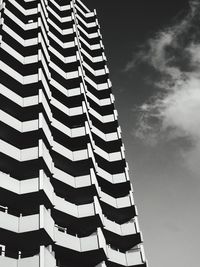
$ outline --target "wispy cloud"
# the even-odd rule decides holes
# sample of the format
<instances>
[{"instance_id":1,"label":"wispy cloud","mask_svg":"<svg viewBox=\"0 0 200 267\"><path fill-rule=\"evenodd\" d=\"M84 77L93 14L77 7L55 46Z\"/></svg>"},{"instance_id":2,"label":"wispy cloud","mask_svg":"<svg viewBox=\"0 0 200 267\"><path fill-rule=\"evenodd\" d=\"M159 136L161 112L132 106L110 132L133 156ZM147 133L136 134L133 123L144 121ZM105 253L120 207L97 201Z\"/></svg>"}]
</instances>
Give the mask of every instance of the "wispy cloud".
<instances>
[{"instance_id":1,"label":"wispy cloud","mask_svg":"<svg viewBox=\"0 0 200 267\"><path fill-rule=\"evenodd\" d=\"M173 25L159 32L152 38L148 40L146 44L142 46L140 50L126 66L125 71L129 71L135 68L141 62L149 64L160 76L159 80L154 82L158 92L139 108L138 127L134 133L137 137L147 141L151 144L155 145L160 140L175 140L179 138L185 138L190 144L190 148L183 151L183 157L192 169L200 172L200 166L199 162L200 158L200 1L194 0L190 2L190 9L188 13L184 18Z\"/></svg>"}]
</instances>

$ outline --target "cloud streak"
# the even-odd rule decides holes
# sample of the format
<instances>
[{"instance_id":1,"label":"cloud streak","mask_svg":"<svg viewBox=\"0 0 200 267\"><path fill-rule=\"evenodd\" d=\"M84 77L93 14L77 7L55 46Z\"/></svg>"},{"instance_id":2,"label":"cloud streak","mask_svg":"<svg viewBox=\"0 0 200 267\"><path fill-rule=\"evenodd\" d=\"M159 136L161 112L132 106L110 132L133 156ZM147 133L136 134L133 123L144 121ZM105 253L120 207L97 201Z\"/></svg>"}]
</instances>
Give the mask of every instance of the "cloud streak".
<instances>
[{"instance_id":1,"label":"cloud streak","mask_svg":"<svg viewBox=\"0 0 200 267\"><path fill-rule=\"evenodd\" d=\"M187 15L173 25L159 32L152 38L148 40L146 44L141 47L140 50L126 66L125 71L129 71L135 68L139 63L148 63L159 75L159 79L153 82L157 89L157 93L153 96L145 103L139 107L138 126L135 132L136 137L146 140L149 144L154 145L163 140L175 140L182 137L190 143L189 149L182 150L182 155L188 165L193 171L200 172L200 166L199 162L200 158L200 31L199 27L200 23L200 1L190 1L190 9Z\"/></svg>"}]
</instances>

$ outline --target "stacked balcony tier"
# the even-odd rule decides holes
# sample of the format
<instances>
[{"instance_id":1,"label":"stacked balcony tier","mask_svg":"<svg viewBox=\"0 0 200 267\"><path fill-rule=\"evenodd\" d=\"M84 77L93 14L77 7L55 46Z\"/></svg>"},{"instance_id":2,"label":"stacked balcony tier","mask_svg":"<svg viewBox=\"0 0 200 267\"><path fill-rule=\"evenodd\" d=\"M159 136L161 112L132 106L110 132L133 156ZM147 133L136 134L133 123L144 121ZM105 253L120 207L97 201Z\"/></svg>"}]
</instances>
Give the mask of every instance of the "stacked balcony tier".
<instances>
[{"instance_id":1,"label":"stacked balcony tier","mask_svg":"<svg viewBox=\"0 0 200 267\"><path fill-rule=\"evenodd\" d=\"M130 183L121 135L121 130L117 120L117 112L114 105L114 99L99 26L95 11L91 11L79 0L6 0L0 0L0 99L1 103L0 118L0 265L12 267L76 267L147 266L143 250L142 239L137 220L137 209L134 202L132 187Z\"/></svg>"}]
</instances>

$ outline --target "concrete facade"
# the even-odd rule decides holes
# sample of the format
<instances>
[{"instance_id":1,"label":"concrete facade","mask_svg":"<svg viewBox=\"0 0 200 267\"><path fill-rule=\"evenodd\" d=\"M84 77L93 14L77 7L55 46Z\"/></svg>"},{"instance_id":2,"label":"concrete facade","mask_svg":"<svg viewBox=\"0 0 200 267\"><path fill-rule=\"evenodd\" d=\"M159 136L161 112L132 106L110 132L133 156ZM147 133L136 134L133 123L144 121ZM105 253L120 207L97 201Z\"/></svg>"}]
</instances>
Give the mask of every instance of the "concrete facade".
<instances>
[{"instance_id":1,"label":"concrete facade","mask_svg":"<svg viewBox=\"0 0 200 267\"><path fill-rule=\"evenodd\" d=\"M132 266L143 267L147 266L144 254L141 235L138 224L136 208L128 173L128 166L125 160L124 147L121 138L121 130L117 120L117 112L114 106L114 97L111 90L112 85L110 81L102 39L95 11L90 11L80 0L0 0L0 7L0 183L0 267L103 267Z\"/></svg>"}]
</instances>

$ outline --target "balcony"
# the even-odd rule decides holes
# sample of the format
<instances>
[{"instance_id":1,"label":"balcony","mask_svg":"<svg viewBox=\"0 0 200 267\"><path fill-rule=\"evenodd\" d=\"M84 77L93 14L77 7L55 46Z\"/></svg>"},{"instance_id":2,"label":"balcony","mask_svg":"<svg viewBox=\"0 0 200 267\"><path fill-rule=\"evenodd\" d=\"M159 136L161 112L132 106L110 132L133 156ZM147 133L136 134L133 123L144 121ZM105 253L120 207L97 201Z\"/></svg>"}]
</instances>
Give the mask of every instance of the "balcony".
<instances>
[{"instance_id":1,"label":"balcony","mask_svg":"<svg viewBox=\"0 0 200 267\"><path fill-rule=\"evenodd\" d=\"M31 215L22 217L18 217L7 213L7 209L5 209L5 212L0 211L0 228L13 232L18 233L24 233L26 232L35 231L39 229L39 214Z\"/></svg>"},{"instance_id":2,"label":"balcony","mask_svg":"<svg viewBox=\"0 0 200 267\"><path fill-rule=\"evenodd\" d=\"M138 233L139 231L137 222L133 219L126 223L122 224L118 224L115 222L110 220L104 216L103 222L104 222L105 229L116 234L121 235L119 236L133 235Z\"/></svg>"},{"instance_id":3,"label":"balcony","mask_svg":"<svg viewBox=\"0 0 200 267\"><path fill-rule=\"evenodd\" d=\"M119 137L117 132L109 133L106 134L97 128L96 128L93 124L92 129L91 131L99 137L105 141L109 141L107 142L117 140L121 137Z\"/></svg>"},{"instance_id":4,"label":"balcony","mask_svg":"<svg viewBox=\"0 0 200 267\"><path fill-rule=\"evenodd\" d=\"M75 217L77 218L81 218L85 217L94 216L95 214L94 205L93 203L89 204L81 205L78 206L69 202L64 199L57 196L55 198L55 209L56 209L64 213L70 214L70 215Z\"/></svg>"},{"instance_id":5,"label":"balcony","mask_svg":"<svg viewBox=\"0 0 200 267\"><path fill-rule=\"evenodd\" d=\"M105 251L106 248L105 241L104 237L100 228L98 228L97 232L92 234L89 236L80 238L76 236L73 236L67 233L64 228L57 226L57 228L55 228L55 235L56 245L60 246L64 248L74 250L80 252L84 252L102 249Z\"/></svg>"},{"instance_id":6,"label":"balcony","mask_svg":"<svg viewBox=\"0 0 200 267\"><path fill-rule=\"evenodd\" d=\"M0 188L1 188L19 195L32 193L41 190L43 190L52 203L53 203L54 193L54 191L49 179L46 175L43 170L40 170L40 177L21 181L17 180L13 178L8 174L1 172L0 173Z\"/></svg>"},{"instance_id":7,"label":"balcony","mask_svg":"<svg viewBox=\"0 0 200 267\"><path fill-rule=\"evenodd\" d=\"M110 195L105 193L102 190L100 194L101 201L102 201L113 207L118 209L133 206L131 205L135 205L134 204L131 197L130 196L130 195L123 197L119 198L115 198L111 196Z\"/></svg>"},{"instance_id":8,"label":"balcony","mask_svg":"<svg viewBox=\"0 0 200 267\"><path fill-rule=\"evenodd\" d=\"M54 255L46 248L42 246L40 248L40 254L30 257L17 259L9 258L11 257L0 256L0 266L5 267L47 267L56 267L56 261Z\"/></svg>"},{"instance_id":9,"label":"balcony","mask_svg":"<svg viewBox=\"0 0 200 267\"><path fill-rule=\"evenodd\" d=\"M68 127L54 118L53 119L52 126L54 127L68 136L74 138L72 137L76 137L85 136L86 135L85 128L86 127L77 127L72 129Z\"/></svg>"},{"instance_id":10,"label":"balcony","mask_svg":"<svg viewBox=\"0 0 200 267\"><path fill-rule=\"evenodd\" d=\"M71 150L67 148L55 141L54 140L53 150L63 156L72 161L78 161L88 159L88 153L87 149L84 149L75 151L71 151Z\"/></svg>"},{"instance_id":11,"label":"balcony","mask_svg":"<svg viewBox=\"0 0 200 267\"><path fill-rule=\"evenodd\" d=\"M118 251L113 249L110 247L109 246L107 250L108 254L108 257L109 261L113 262L120 265L127 266L134 266L141 265L145 263L145 261L142 254L142 251L138 249L136 250L131 250L125 253L122 253Z\"/></svg>"},{"instance_id":12,"label":"balcony","mask_svg":"<svg viewBox=\"0 0 200 267\"><path fill-rule=\"evenodd\" d=\"M121 151L110 153L108 153L96 145L95 146L95 153L96 153L100 156L106 160L110 162L122 160L122 156Z\"/></svg>"},{"instance_id":13,"label":"balcony","mask_svg":"<svg viewBox=\"0 0 200 267\"><path fill-rule=\"evenodd\" d=\"M13 0L11 1L10 1L18 10L26 16L33 15L37 13L37 8L25 9L19 4L18 3L17 1Z\"/></svg>"},{"instance_id":14,"label":"balcony","mask_svg":"<svg viewBox=\"0 0 200 267\"><path fill-rule=\"evenodd\" d=\"M11 267L28 267L26 266L33 267L40 267L39 260L39 255L36 255L36 256L28 258L18 259L19 260L11 258L2 256L0 256L0 266ZM54 267L53 265L52 267Z\"/></svg>"},{"instance_id":15,"label":"balcony","mask_svg":"<svg viewBox=\"0 0 200 267\"><path fill-rule=\"evenodd\" d=\"M16 233L20 233L31 232L36 231L40 229L45 229L45 230L52 239L54 239L54 231L53 233L54 227L54 222L47 210L45 209L43 205L41 205L40 208L39 214L30 215L26 216L22 216L18 217L8 213L9 211L10 210L5 207L5 212L1 211L0 212L0 228L9 231ZM3 206L2 209L3 211Z\"/></svg>"},{"instance_id":16,"label":"balcony","mask_svg":"<svg viewBox=\"0 0 200 267\"><path fill-rule=\"evenodd\" d=\"M80 176L75 177L55 167L54 168L53 173L54 173L53 177L58 180L68 185L69 185L74 188L79 188L86 187L91 185L91 180L90 175Z\"/></svg>"},{"instance_id":17,"label":"balcony","mask_svg":"<svg viewBox=\"0 0 200 267\"><path fill-rule=\"evenodd\" d=\"M98 175L109 182L113 184L122 183L127 182L127 177L126 173L111 174L103 169L99 167L98 168Z\"/></svg>"}]
</instances>

